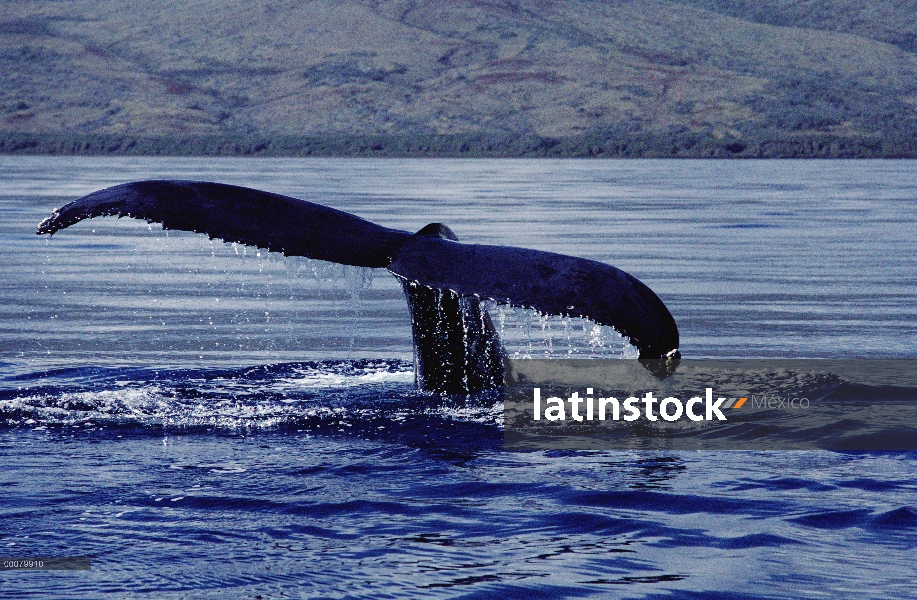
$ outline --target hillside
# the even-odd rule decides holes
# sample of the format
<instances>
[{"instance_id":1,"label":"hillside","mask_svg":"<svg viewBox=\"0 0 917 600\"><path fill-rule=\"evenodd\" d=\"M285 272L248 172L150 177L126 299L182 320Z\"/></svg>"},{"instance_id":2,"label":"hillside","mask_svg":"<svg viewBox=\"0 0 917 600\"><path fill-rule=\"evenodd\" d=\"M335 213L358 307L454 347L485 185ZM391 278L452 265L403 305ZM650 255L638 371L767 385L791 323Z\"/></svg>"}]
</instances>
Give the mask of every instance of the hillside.
<instances>
[{"instance_id":1,"label":"hillside","mask_svg":"<svg viewBox=\"0 0 917 600\"><path fill-rule=\"evenodd\" d=\"M0 152L228 154L528 155L667 156L917 156L917 0L880 3L871 7L849 0L568 0L519 2L460 0L413 1L191 0L5 0L0 18Z\"/></svg>"}]
</instances>

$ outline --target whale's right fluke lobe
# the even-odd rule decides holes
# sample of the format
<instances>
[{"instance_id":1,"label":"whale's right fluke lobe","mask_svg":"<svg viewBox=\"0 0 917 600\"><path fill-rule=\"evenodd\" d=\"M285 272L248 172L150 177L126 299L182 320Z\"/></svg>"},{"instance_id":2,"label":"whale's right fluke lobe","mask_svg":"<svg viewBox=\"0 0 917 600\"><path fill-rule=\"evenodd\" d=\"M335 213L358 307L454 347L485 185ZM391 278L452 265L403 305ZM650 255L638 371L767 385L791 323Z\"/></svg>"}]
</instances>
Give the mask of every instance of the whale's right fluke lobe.
<instances>
[{"instance_id":1,"label":"whale's right fluke lobe","mask_svg":"<svg viewBox=\"0 0 917 600\"><path fill-rule=\"evenodd\" d=\"M401 277L435 289L451 290L462 296L477 296L518 306L533 308L545 314L584 317L600 324L610 326L629 338L639 350L641 359L661 359L679 348L679 337L676 323L665 305L652 290L631 275L610 265L586 259L516 247L463 244L436 236L417 235L404 244L388 268Z\"/></svg>"},{"instance_id":2,"label":"whale's right fluke lobe","mask_svg":"<svg viewBox=\"0 0 917 600\"><path fill-rule=\"evenodd\" d=\"M290 256L300 256L357 266L381 268L387 266L393 253L411 234L407 232L383 227L351 214L310 202L254 189L218 183L174 180L150 180L113 186L82 197L64 206L39 225L38 234L51 234L84 219L100 216L128 216L162 224L162 228L205 233L210 237L264 248Z\"/></svg>"}]
</instances>

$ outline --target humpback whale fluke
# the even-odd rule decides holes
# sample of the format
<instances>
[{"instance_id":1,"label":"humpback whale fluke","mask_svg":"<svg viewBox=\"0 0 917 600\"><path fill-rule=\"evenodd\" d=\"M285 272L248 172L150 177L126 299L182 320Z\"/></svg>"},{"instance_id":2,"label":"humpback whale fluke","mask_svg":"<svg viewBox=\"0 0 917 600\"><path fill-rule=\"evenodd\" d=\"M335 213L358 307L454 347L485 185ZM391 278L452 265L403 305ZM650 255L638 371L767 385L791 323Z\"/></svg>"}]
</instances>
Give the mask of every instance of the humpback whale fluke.
<instances>
[{"instance_id":1,"label":"humpback whale fluke","mask_svg":"<svg viewBox=\"0 0 917 600\"><path fill-rule=\"evenodd\" d=\"M295 198L237 186L207 182L161 180L135 182L114 186L86 195L58 209L38 226L38 234L52 234L84 219L100 216L133 217L163 224L162 228L199 232L213 238L255 246L280 253L362 267L387 268L402 284L411 310L417 384L423 389L443 393L473 393L502 385L504 353L493 324L481 304L482 298L533 309L545 314L586 318L614 328L639 349L641 359L657 360L676 357L679 341L676 323L659 297L635 277L610 265L591 260L523 248L461 243L447 226L434 222L415 233L382 227L351 214Z\"/></svg>"}]
</instances>

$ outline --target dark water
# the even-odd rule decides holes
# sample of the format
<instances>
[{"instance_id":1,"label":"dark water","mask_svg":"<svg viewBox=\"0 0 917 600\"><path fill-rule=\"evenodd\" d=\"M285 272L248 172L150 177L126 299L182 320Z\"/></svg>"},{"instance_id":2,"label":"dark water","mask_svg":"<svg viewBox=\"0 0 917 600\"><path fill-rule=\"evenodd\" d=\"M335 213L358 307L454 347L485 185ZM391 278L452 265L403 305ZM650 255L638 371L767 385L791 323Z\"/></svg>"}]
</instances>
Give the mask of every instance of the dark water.
<instances>
[{"instance_id":1,"label":"dark water","mask_svg":"<svg viewBox=\"0 0 917 600\"><path fill-rule=\"evenodd\" d=\"M679 323L683 354L688 357L917 358L917 162L507 161L0 158L0 239L5 250L0 290L0 555L93 556L91 572L0 572L1 597L475 597L917 598L917 457L912 453L755 452L507 452L502 449L502 406L498 398L441 399L413 392L409 318L398 284L387 273L278 257L128 220L100 219L80 224L48 241L32 232L50 210L83 193L118 182L155 177L205 179L259 187L339 207L388 226L415 230L432 221L444 221L465 241L525 246L607 261L634 274L659 293ZM495 306L511 354L536 357L633 356L633 349L611 330Z\"/></svg>"}]
</instances>

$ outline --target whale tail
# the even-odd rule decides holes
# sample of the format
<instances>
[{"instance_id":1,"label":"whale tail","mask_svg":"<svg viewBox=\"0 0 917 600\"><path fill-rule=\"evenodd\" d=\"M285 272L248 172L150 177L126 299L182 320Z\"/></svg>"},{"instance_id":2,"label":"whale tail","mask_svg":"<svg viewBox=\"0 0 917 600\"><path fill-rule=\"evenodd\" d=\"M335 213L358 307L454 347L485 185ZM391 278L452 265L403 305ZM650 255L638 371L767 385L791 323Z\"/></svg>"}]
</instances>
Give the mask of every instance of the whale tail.
<instances>
[{"instance_id":1,"label":"whale tail","mask_svg":"<svg viewBox=\"0 0 917 600\"><path fill-rule=\"evenodd\" d=\"M434 222L415 233L383 227L351 214L295 198L237 186L207 182L179 181L142 181L113 186L80 198L57 210L39 225L38 234L52 234L84 219L100 216L128 216L162 224L162 228L198 232L224 241L242 243L293 256L299 256L357 266L389 269L401 282L411 311L417 383L421 389L442 393L473 393L502 386L505 355L495 328L481 302L482 298L535 310L548 315L583 317L614 328L639 349L641 359L663 363L650 371L665 373L677 355L679 338L676 323L659 297L635 277L610 265L585 259L522 248L460 243L448 227Z\"/></svg>"}]
</instances>

